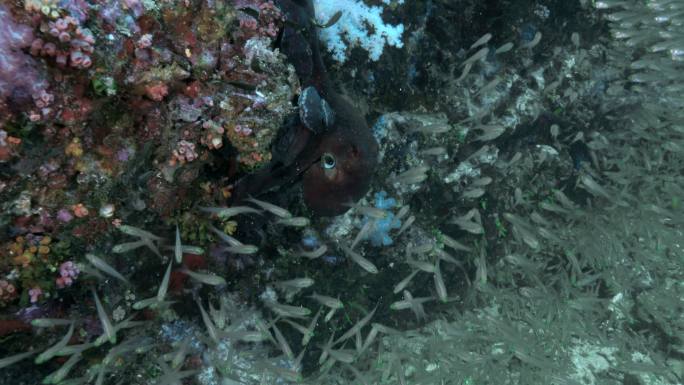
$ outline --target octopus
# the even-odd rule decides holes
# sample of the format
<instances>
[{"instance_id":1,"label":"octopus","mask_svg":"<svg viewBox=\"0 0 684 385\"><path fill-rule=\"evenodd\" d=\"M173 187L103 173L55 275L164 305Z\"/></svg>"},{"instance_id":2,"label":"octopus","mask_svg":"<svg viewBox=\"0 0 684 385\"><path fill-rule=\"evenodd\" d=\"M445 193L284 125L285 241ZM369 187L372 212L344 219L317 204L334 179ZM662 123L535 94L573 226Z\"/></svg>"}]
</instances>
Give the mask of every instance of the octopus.
<instances>
[{"instance_id":1,"label":"octopus","mask_svg":"<svg viewBox=\"0 0 684 385\"><path fill-rule=\"evenodd\" d=\"M234 192L236 201L252 196L257 196L289 183L301 180L304 202L317 216L333 216L341 214L348 210L351 203L356 202L368 192L377 162L378 145L361 112L350 103L346 98L336 91L323 63L320 50L314 16L314 8L311 0L277 0L276 4L286 15L287 21L281 30L276 44L294 67L299 78L302 90L297 101L298 112L289 118L281 129L272 149L273 160L262 169L237 181Z\"/></svg>"}]
</instances>

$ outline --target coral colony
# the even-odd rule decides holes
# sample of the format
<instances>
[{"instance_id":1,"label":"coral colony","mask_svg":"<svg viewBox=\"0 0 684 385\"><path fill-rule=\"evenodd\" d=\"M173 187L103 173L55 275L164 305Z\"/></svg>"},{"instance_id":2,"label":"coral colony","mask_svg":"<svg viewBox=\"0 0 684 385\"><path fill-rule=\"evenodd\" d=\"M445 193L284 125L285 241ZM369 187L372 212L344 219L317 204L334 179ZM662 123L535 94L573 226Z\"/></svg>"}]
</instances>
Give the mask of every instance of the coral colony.
<instances>
[{"instance_id":1,"label":"coral colony","mask_svg":"<svg viewBox=\"0 0 684 385\"><path fill-rule=\"evenodd\" d=\"M684 2L667 0L483 1L469 0L1 0L0 5L0 385L126 385L445 384L684 384L682 221Z\"/></svg>"}]
</instances>

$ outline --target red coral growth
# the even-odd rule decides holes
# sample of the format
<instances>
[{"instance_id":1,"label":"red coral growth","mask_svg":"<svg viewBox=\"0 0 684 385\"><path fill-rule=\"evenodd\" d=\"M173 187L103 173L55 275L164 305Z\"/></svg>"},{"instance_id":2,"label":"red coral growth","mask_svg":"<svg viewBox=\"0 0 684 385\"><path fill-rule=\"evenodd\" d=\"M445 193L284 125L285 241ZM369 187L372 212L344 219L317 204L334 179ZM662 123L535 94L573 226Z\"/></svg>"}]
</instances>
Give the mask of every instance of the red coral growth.
<instances>
[{"instance_id":1,"label":"red coral growth","mask_svg":"<svg viewBox=\"0 0 684 385\"><path fill-rule=\"evenodd\" d=\"M160 101L164 99L164 97L168 95L169 91L168 87L166 84L159 82L148 84L145 88L145 94L151 99L156 101Z\"/></svg>"},{"instance_id":2,"label":"red coral growth","mask_svg":"<svg viewBox=\"0 0 684 385\"><path fill-rule=\"evenodd\" d=\"M177 294L181 292L184 287L188 277L188 275L179 270L175 270L171 272L169 287L171 292ZM206 260L203 255L189 254L187 253L183 255L183 264L187 269L192 270L199 270L207 267Z\"/></svg>"},{"instance_id":3,"label":"red coral growth","mask_svg":"<svg viewBox=\"0 0 684 385\"><path fill-rule=\"evenodd\" d=\"M4 320L0 320L0 337L4 337L11 334L21 332L31 332L31 326L19 320L13 319L6 319Z\"/></svg>"}]
</instances>

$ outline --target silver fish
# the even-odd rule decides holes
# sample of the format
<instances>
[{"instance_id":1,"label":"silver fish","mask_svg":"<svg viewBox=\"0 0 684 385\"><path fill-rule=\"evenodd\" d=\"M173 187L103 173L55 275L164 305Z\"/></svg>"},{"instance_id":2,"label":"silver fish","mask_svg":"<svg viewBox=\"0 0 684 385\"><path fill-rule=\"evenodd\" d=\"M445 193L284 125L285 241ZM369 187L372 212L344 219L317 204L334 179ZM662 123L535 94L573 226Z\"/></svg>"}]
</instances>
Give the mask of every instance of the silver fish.
<instances>
[{"instance_id":1,"label":"silver fish","mask_svg":"<svg viewBox=\"0 0 684 385\"><path fill-rule=\"evenodd\" d=\"M310 310L301 306L294 306L282 304L275 302L267 302L266 305L275 313L283 317L300 318L306 317L311 314Z\"/></svg>"},{"instance_id":2,"label":"silver fish","mask_svg":"<svg viewBox=\"0 0 684 385\"><path fill-rule=\"evenodd\" d=\"M27 352L21 353L0 359L0 369L2 369L15 363L25 359L37 353L34 351L29 351Z\"/></svg>"},{"instance_id":3,"label":"silver fish","mask_svg":"<svg viewBox=\"0 0 684 385\"><path fill-rule=\"evenodd\" d=\"M487 33L481 37L474 43L473 43L469 49L473 49L477 47L481 46L487 43L491 40L492 36L492 34L491 33Z\"/></svg>"},{"instance_id":4,"label":"silver fish","mask_svg":"<svg viewBox=\"0 0 684 385\"><path fill-rule=\"evenodd\" d=\"M289 218L282 218L276 221L275 223L281 225L295 227L304 227L309 226L310 222L309 218L303 217L291 217Z\"/></svg>"},{"instance_id":5,"label":"silver fish","mask_svg":"<svg viewBox=\"0 0 684 385\"><path fill-rule=\"evenodd\" d=\"M339 299L323 295L319 295L315 293L311 295L308 297L312 298L321 304L332 309L340 309L344 307L344 304Z\"/></svg>"},{"instance_id":6,"label":"silver fish","mask_svg":"<svg viewBox=\"0 0 684 385\"><path fill-rule=\"evenodd\" d=\"M127 284L131 283L121 274L110 265L103 260L97 256L93 254L86 254L86 258L93 266L106 274L111 276Z\"/></svg>"},{"instance_id":7,"label":"silver fish","mask_svg":"<svg viewBox=\"0 0 684 385\"><path fill-rule=\"evenodd\" d=\"M34 362L37 364L41 364L47 361L56 356L57 352L64 348L68 343L73 335L74 329L74 323L71 323L69 329L62 339L52 346L37 356Z\"/></svg>"},{"instance_id":8,"label":"silver fish","mask_svg":"<svg viewBox=\"0 0 684 385\"><path fill-rule=\"evenodd\" d=\"M289 218L293 215L287 210L274 204L253 198L248 198L246 200L255 204L262 208L262 209L271 213L281 218Z\"/></svg>"},{"instance_id":9,"label":"silver fish","mask_svg":"<svg viewBox=\"0 0 684 385\"><path fill-rule=\"evenodd\" d=\"M310 287L314 284L314 280L310 278L297 278L289 280L275 282L275 285L286 288L290 288L299 289Z\"/></svg>"},{"instance_id":10,"label":"silver fish","mask_svg":"<svg viewBox=\"0 0 684 385\"><path fill-rule=\"evenodd\" d=\"M315 259L320 257L327 252L328 249L326 245L322 245L315 249L316 250L308 251L300 250L297 254L301 256L310 259Z\"/></svg>"},{"instance_id":11,"label":"silver fish","mask_svg":"<svg viewBox=\"0 0 684 385\"><path fill-rule=\"evenodd\" d=\"M222 248L223 251L227 251L228 252L238 254L249 255L254 254L258 252L258 247L254 245L250 245L242 244L243 245L231 246L227 246Z\"/></svg>"},{"instance_id":12,"label":"silver fish","mask_svg":"<svg viewBox=\"0 0 684 385\"><path fill-rule=\"evenodd\" d=\"M164 299L168 290L171 270L173 263L174 262L170 261L158 290L157 297L157 301L161 303Z\"/></svg>"},{"instance_id":13,"label":"silver fish","mask_svg":"<svg viewBox=\"0 0 684 385\"><path fill-rule=\"evenodd\" d=\"M249 206L234 206L232 207L199 207L200 211L207 213L216 215L222 219L227 219L234 216L242 214L254 214L261 215L263 211Z\"/></svg>"},{"instance_id":14,"label":"silver fish","mask_svg":"<svg viewBox=\"0 0 684 385\"><path fill-rule=\"evenodd\" d=\"M119 225L118 230L128 235L135 236L144 239L149 239L158 241L163 239L162 238L153 234L152 233L130 225Z\"/></svg>"},{"instance_id":15,"label":"silver fish","mask_svg":"<svg viewBox=\"0 0 684 385\"><path fill-rule=\"evenodd\" d=\"M64 326L69 325L73 322L72 320L62 319L37 318L32 320L31 323L32 326L37 327L44 328L56 326Z\"/></svg>"},{"instance_id":16,"label":"silver fish","mask_svg":"<svg viewBox=\"0 0 684 385\"><path fill-rule=\"evenodd\" d=\"M189 276L193 279L204 284L215 286L221 285L225 285L226 283L225 279L217 275L211 274L200 273L189 270L186 268L182 268L181 271Z\"/></svg>"},{"instance_id":17,"label":"silver fish","mask_svg":"<svg viewBox=\"0 0 684 385\"><path fill-rule=\"evenodd\" d=\"M99 298L93 289L93 295L95 302L97 310L98 316L100 319L105 335L111 344L116 344L117 337L116 334L116 330L104 309L101 303Z\"/></svg>"},{"instance_id":18,"label":"silver fish","mask_svg":"<svg viewBox=\"0 0 684 385\"><path fill-rule=\"evenodd\" d=\"M367 259L352 250L348 246L341 244L342 249L343 249L348 257L366 271L372 274L377 274L378 270L376 266L371 262Z\"/></svg>"}]
</instances>

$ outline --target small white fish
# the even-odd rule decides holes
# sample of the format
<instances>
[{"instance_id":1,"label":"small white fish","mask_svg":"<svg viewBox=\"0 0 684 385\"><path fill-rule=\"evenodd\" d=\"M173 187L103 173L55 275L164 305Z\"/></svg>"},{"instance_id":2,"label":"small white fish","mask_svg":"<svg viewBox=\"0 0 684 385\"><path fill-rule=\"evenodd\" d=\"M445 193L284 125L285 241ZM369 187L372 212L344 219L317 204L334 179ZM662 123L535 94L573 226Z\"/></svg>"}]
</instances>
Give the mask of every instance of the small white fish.
<instances>
[{"instance_id":1,"label":"small white fish","mask_svg":"<svg viewBox=\"0 0 684 385\"><path fill-rule=\"evenodd\" d=\"M336 313L337 309L331 309L326 314L324 318L324 322L326 322L326 323L330 321L334 315Z\"/></svg>"},{"instance_id":2,"label":"small white fish","mask_svg":"<svg viewBox=\"0 0 684 385\"><path fill-rule=\"evenodd\" d=\"M509 42L502 45L496 49L495 53L498 54L504 53L510 51L514 46L515 45L511 42Z\"/></svg>"},{"instance_id":3,"label":"small white fish","mask_svg":"<svg viewBox=\"0 0 684 385\"><path fill-rule=\"evenodd\" d=\"M283 319L282 321L288 324L294 328L304 336L307 334L309 334L309 330L304 326L297 323L288 319ZM319 311L318 315L319 313L320 315L320 309ZM301 344L304 345L306 344Z\"/></svg>"},{"instance_id":4,"label":"small white fish","mask_svg":"<svg viewBox=\"0 0 684 385\"><path fill-rule=\"evenodd\" d=\"M242 331L230 332L226 333L226 337L239 340L243 342L257 343L266 341L270 338L261 331L244 330Z\"/></svg>"},{"instance_id":5,"label":"small white fish","mask_svg":"<svg viewBox=\"0 0 684 385\"><path fill-rule=\"evenodd\" d=\"M540 42L542 37L542 33L539 31L537 31L535 35L531 41L521 46L521 48L531 49L535 47Z\"/></svg>"},{"instance_id":6,"label":"small white fish","mask_svg":"<svg viewBox=\"0 0 684 385\"><path fill-rule=\"evenodd\" d=\"M228 244L232 246L239 246L243 245L243 243L231 236L216 228L216 227L209 225L209 229L217 235L223 242Z\"/></svg>"},{"instance_id":7,"label":"small white fish","mask_svg":"<svg viewBox=\"0 0 684 385\"><path fill-rule=\"evenodd\" d=\"M353 336L358 332L360 332L363 327L371 320L377 309L377 304L376 307L370 312L360 320L346 332L335 341L331 346L337 345L338 343L343 341Z\"/></svg>"},{"instance_id":8,"label":"small white fish","mask_svg":"<svg viewBox=\"0 0 684 385\"><path fill-rule=\"evenodd\" d=\"M135 236L144 239L149 239L158 241L163 239L162 238L153 234L149 232L133 226L127 225L119 225L118 230L128 235Z\"/></svg>"},{"instance_id":9,"label":"small white fish","mask_svg":"<svg viewBox=\"0 0 684 385\"><path fill-rule=\"evenodd\" d=\"M314 284L314 280L310 278L304 277L306 278L297 278L289 280L284 281L280 281L273 283L276 285L284 288L301 289L310 287Z\"/></svg>"},{"instance_id":10,"label":"small white fish","mask_svg":"<svg viewBox=\"0 0 684 385\"><path fill-rule=\"evenodd\" d=\"M365 341L362 345L358 350L359 355L363 353L377 337L379 330L373 326L367 336Z\"/></svg>"},{"instance_id":11,"label":"small white fish","mask_svg":"<svg viewBox=\"0 0 684 385\"><path fill-rule=\"evenodd\" d=\"M434 147L426 149L420 151L420 154L424 155L433 156L441 156L446 154L448 150L444 147L438 146L440 147Z\"/></svg>"},{"instance_id":12,"label":"small white fish","mask_svg":"<svg viewBox=\"0 0 684 385\"><path fill-rule=\"evenodd\" d=\"M307 329L307 333L303 334L302 340L301 342L302 346L307 346L310 341L310 340L314 335L314 330L317 325L318 321L318 319L321 313L321 309L320 308L309 324ZM335 310L334 308L333 311Z\"/></svg>"},{"instance_id":13,"label":"small white fish","mask_svg":"<svg viewBox=\"0 0 684 385\"><path fill-rule=\"evenodd\" d=\"M407 263L417 269L428 273L434 273L435 271L435 267L436 266L431 263L424 261L420 261L409 259L408 258Z\"/></svg>"},{"instance_id":14,"label":"small white fish","mask_svg":"<svg viewBox=\"0 0 684 385\"><path fill-rule=\"evenodd\" d=\"M449 247L457 251L464 251L468 252L472 250L471 248L462 244L449 236L445 234L441 234L441 239L444 244Z\"/></svg>"},{"instance_id":15,"label":"small white fish","mask_svg":"<svg viewBox=\"0 0 684 385\"><path fill-rule=\"evenodd\" d=\"M485 190L481 188L474 188L466 190L460 195L460 196L466 199L476 199L480 197L485 194Z\"/></svg>"},{"instance_id":16,"label":"small white fish","mask_svg":"<svg viewBox=\"0 0 684 385\"><path fill-rule=\"evenodd\" d=\"M260 215L264 211L248 206L234 206L232 207L199 207L200 211L208 213L217 215L220 219L227 219L234 216L242 214L255 214Z\"/></svg>"},{"instance_id":17,"label":"small white fish","mask_svg":"<svg viewBox=\"0 0 684 385\"><path fill-rule=\"evenodd\" d=\"M182 254L203 255L206 251L202 248L197 246L185 245L181 245L181 252ZM173 251L175 255L175 246L168 245L163 247L167 250Z\"/></svg>"},{"instance_id":18,"label":"small white fish","mask_svg":"<svg viewBox=\"0 0 684 385\"><path fill-rule=\"evenodd\" d=\"M347 203L346 206L354 208L359 214L375 219L385 219L389 213L385 210L370 206L365 206L359 205L355 203Z\"/></svg>"},{"instance_id":19,"label":"small white fish","mask_svg":"<svg viewBox=\"0 0 684 385\"><path fill-rule=\"evenodd\" d=\"M480 125L472 129L474 130L479 130L483 132L482 134L474 138L474 140L483 141L489 141L497 138L503 134L506 131L504 126L498 125Z\"/></svg>"},{"instance_id":20,"label":"small white fish","mask_svg":"<svg viewBox=\"0 0 684 385\"><path fill-rule=\"evenodd\" d=\"M521 239L525 243L533 249L537 249L539 246L539 242L537 238L534 234L534 227L526 221L516 215L509 213L504 213L503 216L507 221L513 225L514 236Z\"/></svg>"},{"instance_id":21,"label":"small white fish","mask_svg":"<svg viewBox=\"0 0 684 385\"><path fill-rule=\"evenodd\" d=\"M327 348L328 354L333 360L342 362L346 363L350 363L354 362L355 358L353 351L348 349L335 349ZM323 349L327 349L324 346Z\"/></svg>"},{"instance_id":22,"label":"small white fish","mask_svg":"<svg viewBox=\"0 0 684 385\"><path fill-rule=\"evenodd\" d=\"M39 318L31 320L31 325L35 327L45 328L49 327L70 325L73 321L72 320L62 319Z\"/></svg>"},{"instance_id":23,"label":"small white fish","mask_svg":"<svg viewBox=\"0 0 684 385\"><path fill-rule=\"evenodd\" d=\"M181 263L182 261L183 254L181 241L180 232L178 225L176 227L176 234L174 252L176 263Z\"/></svg>"},{"instance_id":24,"label":"small white fish","mask_svg":"<svg viewBox=\"0 0 684 385\"><path fill-rule=\"evenodd\" d=\"M171 360L171 367L175 369L180 368L184 361L187 353L188 348L193 340L189 335L182 340L178 349L173 356Z\"/></svg>"},{"instance_id":25,"label":"small white fish","mask_svg":"<svg viewBox=\"0 0 684 385\"><path fill-rule=\"evenodd\" d=\"M552 191L557 201L566 209L573 210L577 208L576 204L561 191L562 190L553 189ZM554 210L550 210L548 211L552 211Z\"/></svg>"},{"instance_id":26,"label":"small white fish","mask_svg":"<svg viewBox=\"0 0 684 385\"><path fill-rule=\"evenodd\" d=\"M390 178L390 182L404 184L413 184L420 183L427 179L427 172L430 168L426 166L416 166L392 178Z\"/></svg>"},{"instance_id":27,"label":"small white fish","mask_svg":"<svg viewBox=\"0 0 684 385\"><path fill-rule=\"evenodd\" d=\"M225 285L226 283L225 279L217 275L212 274L208 273L209 274L195 272L182 267L181 272L188 275L193 279L204 284L215 286L221 285Z\"/></svg>"},{"instance_id":28,"label":"small white fish","mask_svg":"<svg viewBox=\"0 0 684 385\"><path fill-rule=\"evenodd\" d=\"M543 217L537 212L533 212L529 215L532 220L532 221L540 225L548 227L551 227L552 225L548 220Z\"/></svg>"},{"instance_id":29,"label":"small white fish","mask_svg":"<svg viewBox=\"0 0 684 385\"><path fill-rule=\"evenodd\" d=\"M580 37L578 33L577 32L573 32L571 35L571 41L576 48L579 48L580 44Z\"/></svg>"},{"instance_id":30,"label":"small white fish","mask_svg":"<svg viewBox=\"0 0 684 385\"><path fill-rule=\"evenodd\" d=\"M422 255L428 253L433 250L433 249L435 245L431 242L427 242L429 243L425 243L418 245L412 245L408 247L407 246L407 251L409 254L413 254Z\"/></svg>"},{"instance_id":31,"label":"small white fish","mask_svg":"<svg viewBox=\"0 0 684 385\"><path fill-rule=\"evenodd\" d=\"M414 222L416 218L414 215L410 215L401 227L397 233L397 235L399 235L408 229Z\"/></svg>"},{"instance_id":32,"label":"small white fish","mask_svg":"<svg viewBox=\"0 0 684 385\"><path fill-rule=\"evenodd\" d=\"M275 313L283 317L300 318L306 317L311 314L310 310L304 307L300 306L294 306L282 304L276 302L270 301L265 304Z\"/></svg>"},{"instance_id":33,"label":"small white fish","mask_svg":"<svg viewBox=\"0 0 684 385\"><path fill-rule=\"evenodd\" d=\"M75 364L82 359L81 353L72 355L59 369L58 369L43 379L43 384L65 384L62 381L69 373Z\"/></svg>"},{"instance_id":34,"label":"small white fish","mask_svg":"<svg viewBox=\"0 0 684 385\"><path fill-rule=\"evenodd\" d=\"M438 134L445 133L451 130L451 126L446 123L433 123L431 124L427 124L412 128L408 131L412 133L434 134Z\"/></svg>"},{"instance_id":35,"label":"small white fish","mask_svg":"<svg viewBox=\"0 0 684 385\"><path fill-rule=\"evenodd\" d=\"M502 79L500 79L502 78L497 76L477 91L474 95L485 94L489 92L495 88L500 83Z\"/></svg>"},{"instance_id":36,"label":"small white fish","mask_svg":"<svg viewBox=\"0 0 684 385\"><path fill-rule=\"evenodd\" d=\"M541 227L537 227L537 231L539 235L548 240L556 243L560 243L562 242L561 238L556 235L556 234L545 228L540 226Z\"/></svg>"},{"instance_id":37,"label":"small white fish","mask_svg":"<svg viewBox=\"0 0 684 385\"><path fill-rule=\"evenodd\" d=\"M104 332L104 334L112 345L115 345L117 340L116 331L112 323L104 309L101 303L99 298L93 289L93 295L95 302L97 310L98 316L100 319Z\"/></svg>"},{"instance_id":38,"label":"small white fish","mask_svg":"<svg viewBox=\"0 0 684 385\"><path fill-rule=\"evenodd\" d=\"M173 262L171 261L170 261L158 290L157 297L157 301L161 303L164 299L168 290L170 278L170 275Z\"/></svg>"},{"instance_id":39,"label":"small white fish","mask_svg":"<svg viewBox=\"0 0 684 385\"><path fill-rule=\"evenodd\" d=\"M29 351L27 352L21 353L0 359L0 369L2 369L22 360L23 360L37 353L34 351Z\"/></svg>"},{"instance_id":40,"label":"small white fish","mask_svg":"<svg viewBox=\"0 0 684 385\"><path fill-rule=\"evenodd\" d=\"M441 271L440 266L439 259L435 265L434 271L434 275L433 275L435 287L438 297L442 302L446 302L448 297L446 288Z\"/></svg>"},{"instance_id":41,"label":"small white fish","mask_svg":"<svg viewBox=\"0 0 684 385\"><path fill-rule=\"evenodd\" d=\"M376 221L372 219L367 221L359 231L351 245L351 249L354 249L358 243L362 240L367 239L370 232L374 229Z\"/></svg>"},{"instance_id":42,"label":"small white fish","mask_svg":"<svg viewBox=\"0 0 684 385\"><path fill-rule=\"evenodd\" d=\"M56 353L56 356L70 356L75 354L79 354L86 350L96 346L94 342L90 342L88 343L72 345L68 345L63 348Z\"/></svg>"},{"instance_id":43,"label":"small white fish","mask_svg":"<svg viewBox=\"0 0 684 385\"><path fill-rule=\"evenodd\" d=\"M459 82L463 80L469 73L472 67L472 63L466 63L461 74L456 80L456 82Z\"/></svg>"},{"instance_id":44,"label":"small white fish","mask_svg":"<svg viewBox=\"0 0 684 385\"><path fill-rule=\"evenodd\" d=\"M227 246L222 248L221 250L224 251L236 254L249 255L250 255L254 254L258 252L258 247L254 245L250 245L242 244L244 245L232 246Z\"/></svg>"},{"instance_id":45,"label":"small white fish","mask_svg":"<svg viewBox=\"0 0 684 385\"><path fill-rule=\"evenodd\" d=\"M201 303L199 297L196 301L200 309L201 316L206 327L210 337L215 343L219 344L219 335L218 331L207 313Z\"/></svg>"},{"instance_id":46,"label":"small white fish","mask_svg":"<svg viewBox=\"0 0 684 385\"><path fill-rule=\"evenodd\" d=\"M74 323L71 323L69 329L65 335L54 345L53 345L37 356L34 362L37 364L41 364L47 361L56 356L57 352L58 352L66 346L70 340L73 334L74 330Z\"/></svg>"},{"instance_id":47,"label":"small white fish","mask_svg":"<svg viewBox=\"0 0 684 385\"><path fill-rule=\"evenodd\" d=\"M310 222L310 219L305 217L292 217L288 218L281 218L274 223L285 226L298 227L304 227L309 226Z\"/></svg>"},{"instance_id":48,"label":"small white fish","mask_svg":"<svg viewBox=\"0 0 684 385\"><path fill-rule=\"evenodd\" d=\"M579 177L580 185L592 194L596 196L601 196L609 200L614 199L608 191L588 175L584 174Z\"/></svg>"},{"instance_id":49,"label":"small white fish","mask_svg":"<svg viewBox=\"0 0 684 385\"><path fill-rule=\"evenodd\" d=\"M547 202L540 202L539 204L540 208L547 211L554 212L560 214L567 214L570 212L569 211L559 205L553 203Z\"/></svg>"},{"instance_id":50,"label":"small white fish","mask_svg":"<svg viewBox=\"0 0 684 385\"><path fill-rule=\"evenodd\" d=\"M298 255L310 259L315 259L320 257L326 253L328 249L326 245L323 244L314 250L310 251L299 250Z\"/></svg>"},{"instance_id":51,"label":"small white fish","mask_svg":"<svg viewBox=\"0 0 684 385\"><path fill-rule=\"evenodd\" d=\"M112 252L115 253L119 254L134 250L141 247L146 245L146 243L143 239L138 241L121 243L116 245L112 248Z\"/></svg>"},{"instance_id":52,"label":"small white fish","mask_svg":"<svg viewBox=\"0 0 684 385\"><path fill-rule=\"evenodd\" d=\"M273 323L272 326L273 332L274 330L275 337L279 345L281 350L285 355L288 359L293 360L294 358L294 354L292 350L284 336L275 323Z\"/></svg>"},{"instance_id":53,"label":"small white fish","mask_svg":"<svg viewBox=\"0 0 684 385\"><path fill-rule=\"evenodd\" d=\"M321 304L332 309L340 309L344 307L343 303L339 299L332 297L323 295L319 295L315 293L311 295L308 297L312 298Z\"/></svg>"},{"instance_id":54,"label":"small white fish","mask_svg":"<svg viewBox=\"0 0 684 385\"><path fill-rule=\"evenodd\" d=\"M127 279L110 265L103 260L97 256L93 254L86 254L86 258L94 267L108 275L109 275L129 285L131 283Z\"/></svg>"},{"instance_id":55,"label":"small white fish","mask_svg":"<svg viewBox=\"0 0 684 385\"><path fill-rule=\"evenodd\" d=\"M248 198L246 200L255 204L264 210L269 212L281 218L289 218L293 215L287 210L274 204L253 198Z\"/></svg>"},{"instance_id":56,"label":"small white fish","mask_svg":"<svg viewBox=\"0 0 684 385\"><path fill-rule=\"evenodd\" d=\"M478 223L472 221L468 219L458 218L454 218L447 222L452 223L457 225L463 230L469 232L473 234L484 234L484 228Z\"/></svg>"},{"instance_id":57,"label":"small white fish","mask_svg":"<svg viewBox=\"0 0 684 385\"><path fill-rule=\"evenodd\" d=\"M439 260L440 260L460 266L462 266L463 265L459 262L452 256L442 249L438 248L434 250L437 255Z\"/></svg>"},{"instance_id":58,"label":"small white fish","mask_svg":"<svg viewBox=\"0 0 684 385\"><path fill-rule=\"evenodd\" d=\"M408 290L404 290L404 299L393 303L389 306L393 310L400 310L409 309L413 312L417 319L425 318L426 314L423 307L423 303L430 301L434 299L434 297L424 297L414 298Z\"/></svg>"},{"instance_id":59,"label":"small white fish","mask_svg":"<svg viewBox=\"0 0 684 385\"><path fill-rule=\"evenodd\" d=\"M151 306L158 303L157 296L153 297L152 297L137 301L132 306L133 309L137 310L141 310L143 309Z\"/></svg>"},{"instance_id":60,"label":"small white fish","mask_svg":"<svg viewBox=\"0 0 684 385\"><path fill-rule=\"evenodd\" d=\"M465 60L462 64L462 66L465 66L469 64L472 64L486 57L489 52L489 48L485 47L484 47Z\"/></svg>"},{"instance_id":61,"label":"small white fish","mask_svg":"<svg viewBox=\"0 0 684 385\"><path fill-rule=\"evenodd\" d=\"M396 215L395 218L399 220L400 220L409 213L410 209L410 206L408 205L403 205L399 210Z\"/></svg>"},{"instance_id":62,"label":"small white fish","mask_svg":"<svg viewBox=\"0 0 684 385\"><path fill-rule=\"evenodd\" d=\"M396 295L397 294L406 288L410 282L419 271L420 270L413 270L413 272L401 281L394 286L393 291Z\"/></svg>"},{"instance_id":63,"label":"small white fish","mask_svg":"<svg viewBox=\"0 0 684 385\"><path fill-rule=\"evenodd\" d=\"M155 379L155 385L175 385L182 384L182 379L193 375L199 372L196 370L190 370L180 371L171 369L161 358L158 362L162 371L162 375Z\"/></svg>"},{"instance_id":64,"label":"small white fish","mask_svg":"<svg viewBox=\"0 0 684 385\"><path fill-rule=\"evenodd\" d=\"M398 330L381 324L379 323L372 323L372 328L377 330L381 333L388 335L398 335L402 333Z\"/></svg>"},{"instance_id":65,"label":"small white fish","mask_svg":"<svg viewBox=\"0 0 684 385\"><path fill-rule=\"evenodd\" d=\"M352 250L348 246L341 244L342 249L343 249L348 257L366 271L372 274L377 274L378 270L376 266L371 262L367 259Z\"/></svg>"},{"instance_id":66,"label":"small white fish","mask_svg":"<svg viewBox=\"0 0 684 385\"><path fill-rule=\"evenodd\" d=\"M487 33L481 37L474 43L473 43L469 49L473 49L477 47L481 46L487 43L491 40L492 36L492 34L491 33Z\"/></svg>"}]
</instances>

